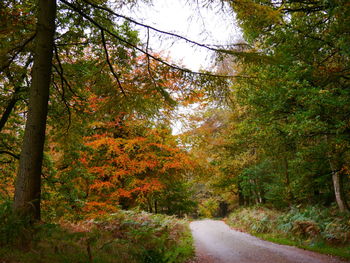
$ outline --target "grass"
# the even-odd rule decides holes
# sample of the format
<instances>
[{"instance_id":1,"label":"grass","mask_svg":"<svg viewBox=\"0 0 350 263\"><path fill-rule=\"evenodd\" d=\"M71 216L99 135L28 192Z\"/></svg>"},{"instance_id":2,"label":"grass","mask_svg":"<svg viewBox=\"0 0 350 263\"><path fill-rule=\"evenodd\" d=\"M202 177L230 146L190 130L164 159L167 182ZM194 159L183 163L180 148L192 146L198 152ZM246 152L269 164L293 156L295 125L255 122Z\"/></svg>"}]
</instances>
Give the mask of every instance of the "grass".
<instances>
[{"instance_id":1,"label":"grass","mask_svg":"<svg viewBox=\"0 0 350 263\"><path fill-rule=\"evenodd\" d=\"M278 236L274 234L261 234L255 233L254 235L264 240L276 243L283 245L293 246L307 250L329 255L340 257L345 259L350 260L350 245L346 245L338 246L327 244L323 242L318 242L311 244L306 244L301 241L293 240L289 238Z\"/></svg>"}]
</instances>

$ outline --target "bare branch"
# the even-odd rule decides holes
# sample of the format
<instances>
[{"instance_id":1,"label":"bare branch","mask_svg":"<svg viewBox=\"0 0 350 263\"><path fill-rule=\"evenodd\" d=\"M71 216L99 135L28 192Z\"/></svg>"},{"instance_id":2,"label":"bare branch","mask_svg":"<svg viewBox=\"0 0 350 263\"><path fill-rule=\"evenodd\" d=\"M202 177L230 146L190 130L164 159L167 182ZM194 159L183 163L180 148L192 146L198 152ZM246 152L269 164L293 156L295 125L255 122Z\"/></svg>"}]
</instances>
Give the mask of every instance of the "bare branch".
<instances>
[{"instance_id":1,"label":"bare branch","mask_svg":"<svg viewBox=\"0 0 350 263\"><path fill-rule=\"evenodd\" d=\"M7 52L9 53L13 51L17 50L13 56L7 61L7 63L0 68L0 72L2 72L11 65L12 62L14 61L21 51L23 51L24 47L34 39L36 34L33 34L32 36L22 42L22 44L13 48L9 51Z\"/></svg>"},{"instance_id":2,"label":"bare branch","mask_svg":"<svg viewBox=\"0 0 350 263\"><path fill-rule=\"evenodd\" d=\"M147 69L150 77L155 88L156 90L157 88L157 86L155 80L151 71L150 64L150 57L148 55L149 51L148 53L149 43L149 29L147 29L147 38L146 49L147 57L146 55L147 59Z\"/></svg>"},{"instance_id":3,"label":"bare branch","mask_svg":"<svg viewBox=\"0 0 350 263\"><path fill-rule=\"evenodd\" d=\"M29 58L24 66L24 71L17 80L14 80L9 71L7 70L6 69L7 74L7 78L8 78L10 82L12 82L14 86L15 86L14 91L11 96L13 97L9 100L9 101L5 109L5 110L0 119L0 133L7 121L16 104L19 99L19 98L18 94L22 91L23 87L20 85L27 75L27 69L33 60L31 56Z\"/></svg>"},{"instance_id":4,"label":"bare branch","mask_svg":"<svg viewBox=\"0 0 350 263\"><path fill-rule=\"evenodd\" d=\"M104 31L102 29L101 31L101 37L102 43L105 53L107 62L109 66L110 70L112 73L117 82L120 89L124 96L126 96L125 92L123 88L119 78L114 69L110 61L109 56L109 55L105 39Z\"/></svg>"},{"instance_id":5,"label":"bare branch","mask_svg":"<svg viewBox=\"0 0 350 263\"><path fill-rule=\"evenodd\" d=\"M62 86L62 94L59 89L59 88L55 82L54 79L52 82L57 91L60 95L63 102L68 113L68 125L66 131L67 134L71 126L71 112L70 107L65 97L64 88L64 86ZM63 79L63 75L61 75L62 71L61 73L58 68L53 64L53 67L60 77L61 81L61 85L63 85L64 84Z\"/></svg>"},{"instance_id":6,"label":"bare branch","mask_svg":"<svg viewBox=\"0 0 350 263\"><path fill-rule=\"evenodd\" d=\"M63 67L60 59L58 49L56 44L54 44L55 56L57 63L58 61L59 68L60 70L56 72L60 75L62 83L62 90L64 86L64 83L68 88L71 93L75 96L82 100L84 100L84 98L83 98L74 91L66 78L65 79Z\"/></svg>"},{"instance_id":7,"label":"bare branch","mask_svg":"<svg viewBox=\"0 0 350 263\"><path fill-rule=\"evenodd\" d=\"M0 150L0 154L6 154L11 156L16 159L19 159L19 155L13 153L9 151L4 150Z\"/></svg>"}]
</instances>

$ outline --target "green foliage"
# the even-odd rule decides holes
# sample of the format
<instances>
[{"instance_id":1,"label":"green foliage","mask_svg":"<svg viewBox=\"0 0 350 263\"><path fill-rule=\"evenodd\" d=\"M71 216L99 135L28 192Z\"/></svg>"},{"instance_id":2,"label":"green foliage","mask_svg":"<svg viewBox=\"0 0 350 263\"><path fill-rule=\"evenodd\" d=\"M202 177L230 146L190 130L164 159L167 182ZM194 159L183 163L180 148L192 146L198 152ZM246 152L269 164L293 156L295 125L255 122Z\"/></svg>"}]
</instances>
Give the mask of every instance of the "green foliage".
<instances>
[{"instance_id":1,"label":"green foliage","mask_svg":"<svg viewBox=\"0 0 350 263\"><path fill-rule=\"evenodd\" d=\"M25 218L21 217L17 215L13 212L12 204L9 200L0 202L0 246L3 246L7 244L15 245L19 245L18 243L21 238L29 239L33 233L33 229L30 228L30 221Z\"/></svg>"},{"instance_id":2,"label":"green foliage","mask_svg":"<svg viewBox=\"0 0 350 263\"><path fill-rule=\"evenodd\" d=\"M349 214L340 213L334 208L326 208L318 206L308 206L304 208L294 207L285 211L281 211L261 206L237 209L227 218L227 223L234 228L250 233L267 240L278 243L287 245L291 245L327 254L335 255L350 259L350 233Z\"/></svg>"},{"instance_id":3,"label":"green foliage","mask_svg":"<svg viewBox=\"0 0 350 263\"><path fill-rule=\"evenodd\" d=\"M311 245L318 242L325 243L332 245L346 244L350 244L350 226L349 222L350 216L347 214L338 213L336 209L332 208L327 209L323 207L313 206L308 206L304 208L300 208L294 207L287 211L283 212L265 207L257 206L258 207L243 208L239 209L232 213L228 219L228 223L234 227L254 234L269 233L275 234L276 236L289 238L295 240Z\"/></svg>"},{"instance_id":4,"label":"green foliage","mask_svg":"<svg viewBox=\"0 0 350 263\"><path fill-rule=\"evenodd\" d=\"M105 216L95 220L85 221L80 221L73 223L63 221L58 224L44 224L39 227L34 235L36 242L31 244L29 250L25 253L15 249L11 244L4 244L0 251L0 259L9 262L92 262L100 263L115 262L145 262L154 263L167 262L172 263L183 262L193 255L192 239L187 222L176 219L172 217L161 215L154 215L129 211L121 211L116 214ZM39 252L40 258L37 257Z\"/></svg>"},{"instance_id":5,"label":"green foliage","mask_svg":"<svg viewBox=\"0 0 350 263\"><path fill-rule=\"evenodd\" d=\"M335 199L335 188L332 181L332 175L339 174L339 195L344 202L350 197L349 163L350 159L349 115L350 107L349 57L350 51L343 41L349 41L350 8L346 1L316 2L312 3L289 0L278 3L271 1L249 0L230 2L249 45L226 53L235 54L235 59L219 60L223 64L222 68L230 68L238 76L232 84L227 105L215 110L209 108L204 114L195 116L201 128L194 128L193 151L201 151L197 155L206 160L211 173L216 175L206 179L223 192L235 192L238 198L238 205L268 204L280 209L294 205L324 205L330 207L336 200L341 210L341 202ZM303 228L301 220L299 228ZM261 229L257 224L256 229Z\"/></svg>"},{"instance_id":6,"label":"green foliage","mask_svg":"<svg viewBox=\"0 0 350 263\"><path fill-rule=\"evenodd\" d=\"M212 197L210 198L209 198L200 203L198 210L198 212L199 216L207 218L211 218L216 217L219 206L219 202L217 199L217 198Z\"/></svg>"}]
</instances>

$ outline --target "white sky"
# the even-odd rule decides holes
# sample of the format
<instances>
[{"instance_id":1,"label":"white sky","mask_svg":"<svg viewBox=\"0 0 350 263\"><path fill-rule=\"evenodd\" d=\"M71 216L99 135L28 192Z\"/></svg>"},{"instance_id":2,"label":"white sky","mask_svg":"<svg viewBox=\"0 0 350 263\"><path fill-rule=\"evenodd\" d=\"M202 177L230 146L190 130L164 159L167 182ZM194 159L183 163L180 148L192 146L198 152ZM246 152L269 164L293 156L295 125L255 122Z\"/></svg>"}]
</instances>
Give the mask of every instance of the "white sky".
<instances>
[{"instance_id":1,"label":"white sky","mask_svg":"<svg viewBox=\"0 0 350 263\"><path fill-rule=\"evenodd\" d=\"M162 30L178 34L200 43L209 44L223 45L239 41L241 34L236 22L235 23L234 15L226 5L223 11L221 4L214 4L209 7L198 7L193 0L154 0L152 6L141 4L139 7L127 12L126 14L138 21ZM184 65L192 70L197 70L203 67L208 67L211 63L213 54L204 48L194 47L192 45L181 40L172 39L166 40L159 40L159 35L151 35L149 45L155 52L163 51L176 61L182 62ZM138 26L142 40L146 40L146 31ZM186 2L194 2L191 5Z\"/></svg>"},{"instance_id":2,"label":"white sky","mask_svg":"<svg viewBox=\"0 0 350 263\"><path fill-rule=\"evenodd\" d=\"M203 44L224 45L236 43L242 39L240 30L233 14L228 6L222 8L221 4L208 7L200 7L196 5L194 0L154 0L152 6L142 4L138 7L132 10L125 10L125 14L140 22L154 27L161 30L174 33ZM209 69L213 62L213 53L204 48L196 47L182 40L170 39L159 39L159 35L150 35L150 40L149 45L153 51L158 52L162 51L164 54L169 55L176 64L180 64L194 71L201 69ZM173 134L180 134L184 128L183 121L180 116L184 114L193 113L196 109L196 105L186 108L180 107L177 112L179 119L172 122ZM141 27L137 27L143 42L146 42L147 31ZM187 4L191 2L194 4Z\"/></svg>"}]
</instances>

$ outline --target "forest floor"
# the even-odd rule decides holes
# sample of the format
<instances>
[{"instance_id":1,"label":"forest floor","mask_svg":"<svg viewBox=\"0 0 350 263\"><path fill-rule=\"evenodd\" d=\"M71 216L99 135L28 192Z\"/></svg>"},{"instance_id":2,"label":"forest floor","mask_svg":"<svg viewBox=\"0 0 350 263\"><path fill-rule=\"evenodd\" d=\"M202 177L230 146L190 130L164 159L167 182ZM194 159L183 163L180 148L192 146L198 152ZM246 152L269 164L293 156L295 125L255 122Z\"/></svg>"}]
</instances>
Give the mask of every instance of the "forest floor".
<instances>
[{"instance_id":1,"label":"forest floor","mask_svg":"<svg viewBox=\"0 0 350 263\"><path fill-rule=\"evenodd\" d=\"M347 262L334 257L324 255L290 246L281 245L262 240L248 234L233 230L222 221L212 220L191 221L190 226L195 243L196 251L196 259L192 262L211 263L233 263L237 262L244 263L264 263L268 262L281 263L336 263Z\"/></svg>"}]
</instances>

